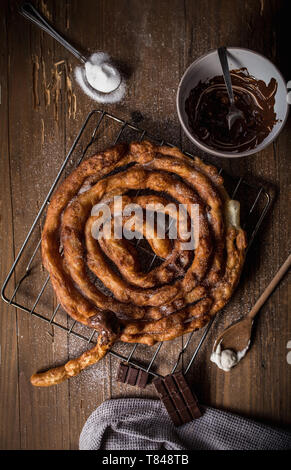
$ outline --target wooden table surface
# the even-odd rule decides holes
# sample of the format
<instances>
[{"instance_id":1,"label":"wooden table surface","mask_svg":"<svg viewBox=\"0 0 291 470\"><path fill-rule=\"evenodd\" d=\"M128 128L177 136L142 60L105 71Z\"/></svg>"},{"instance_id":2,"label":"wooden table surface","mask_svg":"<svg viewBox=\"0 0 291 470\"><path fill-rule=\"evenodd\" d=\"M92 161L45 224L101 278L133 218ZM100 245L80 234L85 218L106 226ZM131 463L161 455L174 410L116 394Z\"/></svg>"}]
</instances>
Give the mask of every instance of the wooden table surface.
<instances>
[{"instance_id":1,"label":"wooden table surface","mask_svg":"<svg viewBox=\"0 0 291 470\"><path fill-rule=\"evenodd\" d=\"M33 3L65 36L86 53L103 49L119 62L128 77L128 91L125 99L119 104L103 106L105 110L125 119L138 121L139 126L194 153L201 154L182 134L175 109L176 90L183 72L192 61L209 50L223 44L250 48L263 54L279 66L286 80L291 79L290 61L288 56L289 28L288 1L257 0L134 0L42 0ZM17 13L19 2L2 0L1 4L0 51L1 89L0 122L1 212L0 225L1 277L3 281L52 182L85 117L93 109L102 107L85 96L74 81L73 72L77 60L53 40ZM199 352L189 378L202 402L266 422L284 426L291 425L291 365L287 361L287 343L291 341L290 286L287 275L262 310L257 321L252 348L241 364L230 373L224 373L209 361L212 345L218 333L234 319L247 312L290 252L290 179L291 124L290 120L275 143L256 155L242 159L220 161L212 157L206 158L235 175L247 175L270 186L276 197L249 253L239 287L220 319L212 327L208 340ZM1 321L0 448L5 449L77 449L80 431L90 413L106 399L127 396L156 396L152 384L144 391L115 383L117 360L109 356L74 379L47 389L32 388L29 381L30 375L37 370L65 362L87 348L84 342L2 302L1 307ZM166 345L159 358L161 370L167 372L167 365L175 356L182 343L180 339ZM40 280L33 276L24 300L33 299ZM55 300L47 294L47 304L52 311Z\"/></svg>"}]
</instances>

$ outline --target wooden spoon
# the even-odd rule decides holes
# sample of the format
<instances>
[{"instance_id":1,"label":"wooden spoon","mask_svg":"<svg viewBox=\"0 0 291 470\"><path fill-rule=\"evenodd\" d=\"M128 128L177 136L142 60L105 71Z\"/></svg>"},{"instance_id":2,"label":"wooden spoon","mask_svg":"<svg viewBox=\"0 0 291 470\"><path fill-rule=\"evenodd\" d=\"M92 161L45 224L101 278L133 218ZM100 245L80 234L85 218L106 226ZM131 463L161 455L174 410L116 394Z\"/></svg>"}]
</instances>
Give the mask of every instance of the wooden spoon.
<instances>
[{"instance_id":1,"label":"wooden spoon","mask_svg":"<svg viewBox=\"0 0 291 470\"><path fill-rule=\"evenodd\" d=\"M254 318L280 281L291 265L291 254L290 254L273 279L259 298L254 306L248 314L243 318L239 320L223 331L221 335L216 339L213 349L214 353L216 351L218 346L221 345L223 350L228 349L237 352L243 351L249 347L253 322Z\"/></svg>"}]
</instances>

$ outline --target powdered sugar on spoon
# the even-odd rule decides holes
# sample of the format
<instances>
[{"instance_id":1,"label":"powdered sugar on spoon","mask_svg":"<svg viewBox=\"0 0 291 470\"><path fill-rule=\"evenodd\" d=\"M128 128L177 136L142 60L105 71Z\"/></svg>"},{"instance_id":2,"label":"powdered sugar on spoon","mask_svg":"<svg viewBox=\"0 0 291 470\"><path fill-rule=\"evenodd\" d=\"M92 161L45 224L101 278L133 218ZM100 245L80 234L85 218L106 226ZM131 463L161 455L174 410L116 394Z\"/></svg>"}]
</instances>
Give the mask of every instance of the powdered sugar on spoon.
<instances>
[{"instance_id":1,"label":"powdered sugar on spoon","mask_svg":"<svg viewBox=\"0 0 291 470\"><path fill-rule=\"evenodd\" d=\"M114 103L120 101L124 96L126 89L126 85L124 80L119 72L111 62L109 55L103 52L93 53L89 59L84 62L85 67L76 67L75 72L75 77L79 85L88 96L97 101L103 103Z\"/></svg>"},{"instance_id":2,"label":"powdered sugar on spoon","mask_svg":"<svg viewBox=\"0 0 291 470\"><path fill-rule=\"evenodd\" d=\"M23 16L31 21L55 39L78 59L84 65L76 68L75 73L76 80L87 95L96 101L103 103L116 103L122 99L126 90L125 80L117 69L113 64L107 53L99 52L94 54L88 59L85 57L74 47L56 31L36 9L31 3L27 2L20 7L20 12Z\"/></svg>"}]
</instances>

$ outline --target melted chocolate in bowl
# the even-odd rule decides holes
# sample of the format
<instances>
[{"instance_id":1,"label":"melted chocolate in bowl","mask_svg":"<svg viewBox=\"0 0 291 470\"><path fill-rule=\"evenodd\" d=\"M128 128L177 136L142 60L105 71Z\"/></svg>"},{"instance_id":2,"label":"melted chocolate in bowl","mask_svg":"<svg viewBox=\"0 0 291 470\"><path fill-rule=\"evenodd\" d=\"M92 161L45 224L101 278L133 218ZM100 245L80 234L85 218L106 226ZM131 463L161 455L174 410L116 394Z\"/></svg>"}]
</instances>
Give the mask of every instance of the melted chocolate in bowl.
<instances>
[{"instance_id":1,"label":"melted chocolate in bowl","mask_svg":"<svg viewBox=\"0 0 291 470\"><path fill-rule=\"evenodd\" d=\"M214 149L230 152L238 152L251 150L260 144L268 135L277 121L274 110L275 96L277 89L277 82L273 77L268 85L263 81L256 79L248 74L247 69L231 70L231 77L236 107L243 112L244 119L238 119L229 131L227 117L230 105L223 76L217 76L204 83L200 81L196 87L192 89L185 103L185 110L187 114L190 128L195 136L206 145Z\"/></svg>"}]
</instances>

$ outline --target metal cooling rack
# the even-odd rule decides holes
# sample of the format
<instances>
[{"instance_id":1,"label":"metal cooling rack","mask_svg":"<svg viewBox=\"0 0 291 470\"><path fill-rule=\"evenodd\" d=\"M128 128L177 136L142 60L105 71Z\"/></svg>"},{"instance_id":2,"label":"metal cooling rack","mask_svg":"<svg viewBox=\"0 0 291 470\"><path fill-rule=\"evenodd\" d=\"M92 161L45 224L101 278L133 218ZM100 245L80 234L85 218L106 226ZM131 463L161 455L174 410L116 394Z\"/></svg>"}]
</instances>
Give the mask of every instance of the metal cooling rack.
<instances>
[{"instance_id":1,"label":"metal cooling rack","mask_svg":"<svg viewBox=\"0 0 291 470\"><path fill-rule=\"evenodd\" d=\"M49 314L39 309L42 297L50 285L48 275L45 279L40 290L33 295L34 289L29 280L34 272L41 269L39 225L45 216L46 208L55 189L60 180L65 176L66 172L79 164L87 154L89 148L92 155L96 145L109 146L122 141L149 139L160 145L173 145L158 139L132 124L101 110L93 110L87 117L64 161L32 225L3 285L1 292L2 299L10 305L46 322L50 325L63 330L88 343L95 343L97 332L84 327L75 321L70 325L71 318L63 311L62 320L57 322L56 318L62 310L59 303ZM242 209L242 224L248 235L248 250L271 204L271 199L270 195L263 186L250 183L241 178L230 178L224 174L227 188L231 197L240 200L239 193L247 192L254 195L250 206ZM145 371L156 377L163 377L155 370L158 355L164 343L159 343L150 359L146 362L134 360L138 348L143 346L138 344L126 346L130 349L127 354L123 354L113 349L109 352L113 356ZM185 367L184 374L188 372L213 323L214 317L202 331L202 335L188 363ZM194 331L185 339L185 343L177 354L176 360L171 369L171 373L175 372L185 351L190 347ZM17 296L23 297L21 293L23 286L28 283L29 294L26 299L18 301ZM151 253L152 259L149 264L148 269L153 265L156 256ZM190 153L184 152L188 157L193 158ZM224 171L220 169L220 174ZM33 302L29 306L29 301Z\"/></svg>"}]
</instances>

